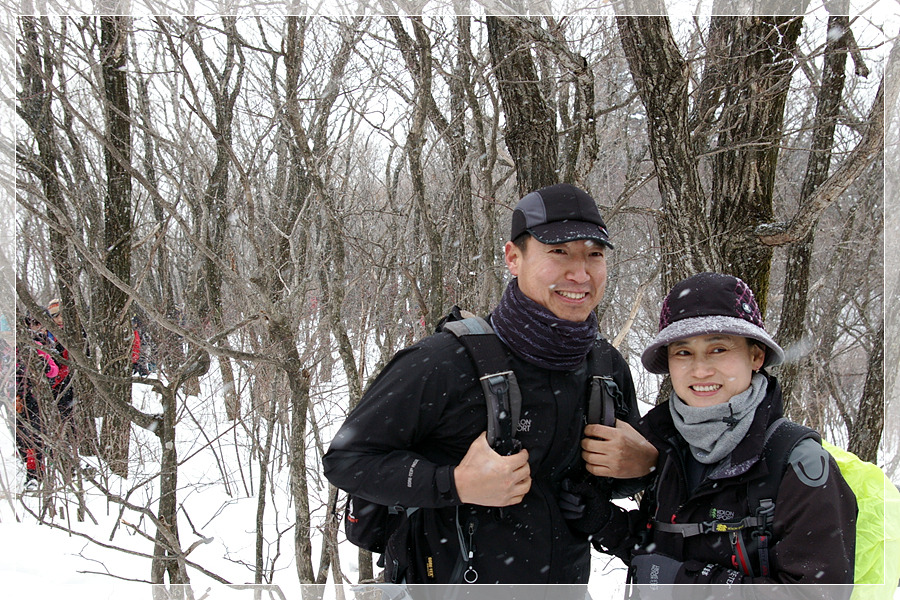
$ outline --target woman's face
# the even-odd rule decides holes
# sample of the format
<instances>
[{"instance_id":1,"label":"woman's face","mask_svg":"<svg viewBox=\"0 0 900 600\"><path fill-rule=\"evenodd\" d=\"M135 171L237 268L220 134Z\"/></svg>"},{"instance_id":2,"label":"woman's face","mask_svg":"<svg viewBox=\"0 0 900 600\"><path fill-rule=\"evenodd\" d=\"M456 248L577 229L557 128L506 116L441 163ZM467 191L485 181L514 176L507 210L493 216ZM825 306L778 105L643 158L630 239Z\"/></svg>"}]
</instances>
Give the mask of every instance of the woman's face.
<instances>
[{"instance_id":1,"label":"woman's face","mask_svg":"<svg viewBox=\"0 0 900 600\"><path fill-rule=\"evenodd\" d=\"M713 334L693 337L672 343L667 347L669 371L675 393L689 406L702 407L715 405L727 402L734 396L749 388L753 372L761 368L765 359L765 351L745 337L723 334Z\"/></svg>"}]
</instances>

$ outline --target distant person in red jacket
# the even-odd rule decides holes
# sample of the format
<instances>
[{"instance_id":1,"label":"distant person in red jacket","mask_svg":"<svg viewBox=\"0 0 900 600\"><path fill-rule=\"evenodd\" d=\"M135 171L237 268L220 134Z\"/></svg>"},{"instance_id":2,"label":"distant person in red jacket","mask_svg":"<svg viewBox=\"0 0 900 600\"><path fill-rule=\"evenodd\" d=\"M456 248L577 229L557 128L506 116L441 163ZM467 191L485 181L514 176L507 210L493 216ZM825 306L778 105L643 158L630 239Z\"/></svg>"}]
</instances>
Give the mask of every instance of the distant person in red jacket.
<instances>
[{"instance_id":1,"label":"distant person in red jacket","mask_svg":"<svg viewBox=\"0 0 900 600\"><path fill-rule=\"evenodd\" d=\"M56 361L59 369L57 375L51 381L53 396L56 401L60 416L64 423L71 423L74 407L77 401L74 394L74 389L69 364L69 351L48 331L47 336L51 350L61 359ZM61 302L59 298L51 300L47 307L47 312L58 328L65 328L61 312Z\"/></svg>"},{"instance_id":2,"label":"distant person in red jacket","mask_svg":"<svg viewBox=\"0 0 900 600\"><path fill-rule=\"evenodd\" d=\"M132 317L133 337L133 341L131 354L132 372L146 378L150 374L150 370L142 349L141 322L137 316Z\"/></svg>"},{"instance_id":3,"label":"distant person in red jacket","mask_svg":"<svg viewBox=\"0 0 900 600\"><path fill-rule=\"evenodd\" d=\"M15 430L17 451L26 468L26 476L25 489L35 490L43 470L43 421L38 400L34 392L34 373L42 372L51 382L58 376L59 368L52 355L44 348L48 348L46 334L41 323L27 315L22 321L27 330L23 337L30 336L33 343L24 343L21 347L17 344L15 348L15 359L16 393L15 400L16 422Z\"/></svg>"}]
</instances>

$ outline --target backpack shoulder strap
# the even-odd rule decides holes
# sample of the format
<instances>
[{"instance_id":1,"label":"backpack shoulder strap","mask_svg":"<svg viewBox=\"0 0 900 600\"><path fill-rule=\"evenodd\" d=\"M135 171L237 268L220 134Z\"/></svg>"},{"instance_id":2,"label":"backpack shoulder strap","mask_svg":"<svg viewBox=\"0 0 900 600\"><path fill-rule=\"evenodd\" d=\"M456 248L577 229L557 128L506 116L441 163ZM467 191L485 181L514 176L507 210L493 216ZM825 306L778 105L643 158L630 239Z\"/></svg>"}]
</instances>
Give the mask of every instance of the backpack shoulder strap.
<instances>
[{"instance_id":1,"label":"backpack shoulder strap","mask_svg":"<svg viewBox=\"0 0 900 600\"><path fill-rule=\"evenodd\" d=\"M515 454L521 447L521 443L515 439L516 429L521 413L521 392L511 366L508 352L490 325L485 319L459 311L457 306L439 325L437 331L448 331L454 334L468 353L476 368L485 397L487 409L487 436L489 444L500 454Z\"/></svg>"},{"instance_id":2,"label":"backpack shoulder strap","mask_svg":"<svg viewBox=\"0 0 900 600\"><path fill-rule=\"evenodd\" d=\"M595 343L587 357L591 375L591 386L586 417L588 424L602 424L607 426L614 427L616 418L627 419L628 410L622 393L612 376L613 369L611 347L604 339L602 344Z\"/></svg>"},{"instance_id":3,"label":"backpack shoulder strap","mask_svg":"<svg viewBox=\"0 0 900 600\"><path fill-rule=\"evenodd\" d=\"M749 482L747 487L748 505L757 522L750 547L744 545L744 538L737 536L732 540L737 556L749 557L754 545L758 561L758 567L762 576L769 576L771 569L769 548L777 494L792 453L799 443L807 439L815 439L820 442L821 438L815 430L791 421L781 416L771 423L765 432L763 455L767 470L765 477L760 481ZM748 561L742 558L740 564L744 573L752 576L754 572Z\"/></svg>"},{"instance_id":4,"label":"backpack shoulder strap","mask_svg":"<svg viewBox=\"0 0 900 600\"><path fill-rule=\"evenodd\" d=\"M784 417L781 417L769 425L766 431L763 455L766 465L768 474L760 485L754 484L749 487L749 495L751 510L759 505L759 500L768 499L774 502L784 474L789 463L790 456L795 447L803 440L812 438L820 442L821 438L815 430L791 421Z\"/></svg>"}]
</instances>

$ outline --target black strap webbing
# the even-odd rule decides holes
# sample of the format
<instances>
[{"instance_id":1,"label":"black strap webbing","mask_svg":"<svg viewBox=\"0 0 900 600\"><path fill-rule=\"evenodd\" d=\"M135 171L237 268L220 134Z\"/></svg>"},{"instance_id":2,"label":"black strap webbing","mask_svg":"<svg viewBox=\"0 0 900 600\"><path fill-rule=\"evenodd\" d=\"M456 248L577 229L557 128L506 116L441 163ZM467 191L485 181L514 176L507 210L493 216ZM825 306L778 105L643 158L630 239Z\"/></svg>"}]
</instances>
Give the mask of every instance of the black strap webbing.
<instances>
[{"instance_id":1,"label":"black strap webbing","mask_svg":"<svg viewBox=\"0 0 900 600\"><path fill-rule=\"evenodd\" d=\"M770 563L769 552L777 493L788 465L790 456L795 447L803 440L810 438L821 442L821 438L815 430L791 421L782 416L771 423L765 432L764 457L768 473L761 483L756 482L748 484L748 504L750 509L761 522L748 547L755 546L760 572L764 576L769 575ZM753 571L745 571L747 575Z\"/></svg>"},{"instance_id":2,"label":"black strap webbing","mask_svg":"<svg viewBox=\"0 0 900 600\"><path fill-rule=\"evenodd\" d=\"M624 420L628 419L629 409L622 393L612 376L613 370L611 346L602 346L595 344L590 351L588 358L589 367L592 374L591 384L586 419L587 424L602 424L607 426L614 427L616 418Z\"/></svg>"},{"instance_id":3,"label":"black strap webbing","mask_svg":"<svg viewBox=\"0 0 900 600\"><path fill-rule=\"evenodd\" d=\"M616 396L622 396L618 387L611 377L594 375L591 380L591 386L587 414L587 424L602 424L611 427L615 427L616 415Z\"/></svg>"},{"instance_id":4,"label":"black strap webbing","mask_svg":"<svg viewBox=\"0 0 900 600\"><path fill-rule=\"evenodd\" d=\"M653 520L653 528L660 532L673 533L679 533L685 538L703 534L714 533L729 533L742 530L749 527L757 527L760 523L759 519L754 516L749 516L739 521L726 521L716 520L700 523L669 523L657 520Z\"/></svg>"},{"instance_id":5,"label":"black strap webbing","mask_svg":"<svg viewBox=\"0 0 900 600\"><path fill-rule=\"evenodd\" d=\"M479 375L487 406L487 436L489 444L499 453L505 455L514 454L521 448L521 444L515 439L516 429L521 413L521 393L510 363L508 353L486 320L474 316L455 321L449 321L443 324L442 328L455 334L474 363Z\"/></svg>"}]
</instances>

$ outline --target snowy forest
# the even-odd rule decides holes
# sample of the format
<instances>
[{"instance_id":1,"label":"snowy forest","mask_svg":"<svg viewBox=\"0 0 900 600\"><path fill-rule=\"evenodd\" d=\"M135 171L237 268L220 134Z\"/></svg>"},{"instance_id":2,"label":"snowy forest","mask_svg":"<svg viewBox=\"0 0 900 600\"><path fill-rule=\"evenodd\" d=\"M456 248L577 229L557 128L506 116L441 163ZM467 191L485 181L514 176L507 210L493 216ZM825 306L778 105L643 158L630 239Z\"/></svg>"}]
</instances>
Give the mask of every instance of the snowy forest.
<instances>
[{"instance_id":1,"label":"snowy forest","mask_svg":"<svg viewBox=\"0 0 900 600\"><path fill-rule=\"evenodd\" d=\"M613 242L607 291L598 309L601 332L628 358L644 410L658 401L667 382L642 370L639 354L656 333L661 299L674 282L699 271L720 271L740 276L754 289L769 330L788 354L786 364L773 370L785 389L786 414L900 479L900 420L895 413L900 346L895 340L900 302L896 249L897 211L885 206L897 176L898 20L873 10L853 15L847 3L810 1L793 16L731 16L715 9L703 16L638 16L620 7L589 15L494 15L474 5L453 5L440 14L301 16L111 16L43 14L10 18L9 106L4 142L10 155L8 215L3 252L4 434L0 488L3 522L41 523L52 536L83 539L87 548L130 556L129 572L91 574L154 584L329 584L370 580L379 573L372 556L346 543L341 526L345 496L322 477L320 459L337 427L393 353L431 333L453 304L485 316L497 302L509 278L501 256L514 204L528 191L557 182L573 182L596 197ZM23 491L24 465L15 446L12 347L30 370L40 411L43 464L39 488ZM71 420L61 417L29 321L64 345L74 404ZM46 312L51 299L59 299L59 323Z\"/></svg>"}]
</instances>

